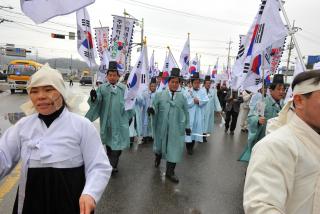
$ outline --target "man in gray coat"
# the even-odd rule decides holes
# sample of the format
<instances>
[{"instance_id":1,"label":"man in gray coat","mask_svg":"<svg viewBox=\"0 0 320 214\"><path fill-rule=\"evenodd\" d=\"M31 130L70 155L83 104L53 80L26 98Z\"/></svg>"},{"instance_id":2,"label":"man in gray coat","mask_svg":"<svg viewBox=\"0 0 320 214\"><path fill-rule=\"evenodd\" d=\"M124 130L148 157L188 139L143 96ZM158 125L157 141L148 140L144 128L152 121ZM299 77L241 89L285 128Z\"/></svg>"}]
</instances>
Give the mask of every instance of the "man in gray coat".
<instances>
[{"instance_id":1,"label":"man in gray coat","mask_svg":"<svg viewBox=\"0 0 320 214\"><path fill-rule=\"evenodd\" d=\"M235 127L236 129L237 120L240 108L240 105L243 101L242 97L240 97L238 96L238 92L233 90L234 91L229 90L227 95L225 99L226 101L226 106L225 110L226 112L225 129L225 133L227 133L229 129L229 125L230 127L230 134L233 135L234 133ZM231 127L230 124L230 119L231 121Z\"/></svg>"}]
</instances>

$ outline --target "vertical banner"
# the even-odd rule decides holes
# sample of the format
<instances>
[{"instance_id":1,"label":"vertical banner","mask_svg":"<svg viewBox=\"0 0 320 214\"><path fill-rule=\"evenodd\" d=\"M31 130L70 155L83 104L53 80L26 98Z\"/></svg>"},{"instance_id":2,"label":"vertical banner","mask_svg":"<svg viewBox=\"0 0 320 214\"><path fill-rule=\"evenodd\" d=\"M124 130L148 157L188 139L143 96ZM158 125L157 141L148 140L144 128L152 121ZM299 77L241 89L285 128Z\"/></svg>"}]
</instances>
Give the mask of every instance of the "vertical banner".
<instances>
[{"instance_id":1,"label":"vertical banner","mask_svg":"<svg viewBox=\"0 0 320 214\"><path fill-rule=\"evenodd\" d=\"M95 65L96 65L93 50L93 43L91 31L90 18L88 13L86 9L84 8L82 9L81 9L76 12L77 22L77 43L78 51L81 56L86 62L90 68Z\"/></svg>"},{"instance_id":2,"label":"vertical banner","mask_svg":"<svg viewBox=\"0 0 320 214\"><path fill-rule=\"evenodd\" d=\"M118 67L120 74L123 74L126 68L127 60L130 55L132 43L134 27L136 22L136 20L131 18L113 15L113 25L111 38L110 45L110 60L115 61L117 61Z\"/></svg>"},{"instance_id":3,"label":"vertical banner","mask_svg":"<svg viewBox=\"0 0 320 214\"><path fill-rule=\"evenodd\" d=\"M103 83L105 82L106 71L107 71L109 60L109 55L108 50L109 46L108 42L109 32L109 27L100 27L98 28L94 28L95 32L96 46L100 61L99 71L97 73L97 81Z\"/></svg>"},{"instance_id":4,"label":"vertical banner","mask_svg":"<svg viewBox=\"0 0 320 214\"><path fill-rule=\"evenodd\" d=\"M94 28L95 32L96 45L99 56L101 63L103 60L104 55L103 57L105 51L108 51L109 46L108 43L109 31L109 27L101 27L97 28Z\"/></svg>"}]
</instances>

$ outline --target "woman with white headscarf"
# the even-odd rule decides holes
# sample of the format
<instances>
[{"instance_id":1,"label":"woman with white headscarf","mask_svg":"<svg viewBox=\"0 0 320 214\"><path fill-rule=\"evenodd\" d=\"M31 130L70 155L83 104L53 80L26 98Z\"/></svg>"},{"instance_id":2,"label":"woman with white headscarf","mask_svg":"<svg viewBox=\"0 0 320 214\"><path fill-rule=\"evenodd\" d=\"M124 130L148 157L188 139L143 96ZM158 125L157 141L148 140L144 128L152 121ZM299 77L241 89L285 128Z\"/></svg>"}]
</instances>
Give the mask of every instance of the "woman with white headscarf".
<instances>
[{"instance_id":1,"label":"woman with white headscarf","mask_svg":"<svg viewBox=\"0 0 320 214\"><path fill-rule=\"evenodd\" d=\"M0 180L9 173L21 161L21 172L18 191L13 213L34 213L49 214L53 213L88 214L94 211L96 204L100 198L108 182L112 169L101 142L98 132L90 121L69 111L70 107L63 79L60 73L46 65L45 65L31 77L31 81L27 89L30 101L21 106L27 116L6 131L0 140Z\"/></svg>"}]
</instances>

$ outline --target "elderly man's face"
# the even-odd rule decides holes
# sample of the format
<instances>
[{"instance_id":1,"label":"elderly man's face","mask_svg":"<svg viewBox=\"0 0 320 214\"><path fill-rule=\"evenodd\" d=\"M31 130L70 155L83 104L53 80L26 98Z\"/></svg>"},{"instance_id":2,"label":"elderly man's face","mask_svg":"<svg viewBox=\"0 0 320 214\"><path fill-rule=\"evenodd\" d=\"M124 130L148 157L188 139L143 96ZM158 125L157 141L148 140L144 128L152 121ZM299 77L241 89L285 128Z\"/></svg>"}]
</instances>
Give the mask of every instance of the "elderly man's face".
<instances>
[{"instance_id":1,"label":"elderly man's face","mask_svg":"<svg viewBox=\"0 0 320 214\"><path fill-rule=\"evenodd\" d=\"M311 97L307 97L302 95L295 95L294 98L295 107L297 115L303 120L317 132L320 134L320 116L319 112L320 106L320 90L312 92Z\"/></svg>"},{"instance_id":2,"label":"elderly man's face","mask_svg":"<svg viewBox=\"0 0 320 214\"><path fill-rule=\"evenodd\" d=\"M285 90L284 85L282 84L277 84L274 90L270 89L270 93L274 100L278 101L284 98Z\"/></svg>"},{"instance_id":3,"label":"elderly man's face","mask_svg":"<svg viewBox=\"0 0 320 214\"><path fill-rule=\"evenodd\" d=\"M109 71L107 74L107 79L110 84L114 85L118 82L119 78L118 72L116 71Z\"/></svg>"},{"instance_id":4,"label":"elderly man's face","mask_svg":"<svg viewBox=\"0 0 320 214\"><path fill-rule=\"evenodd\" d=\"M31 88L29 95L30 98L37 112L38 112L43 115L48 115L53 113L58 110L62 106L63 102L63 99L61 94L52 86L42 86L38 87L35 87Z\"/></svg>"}]
</instances>

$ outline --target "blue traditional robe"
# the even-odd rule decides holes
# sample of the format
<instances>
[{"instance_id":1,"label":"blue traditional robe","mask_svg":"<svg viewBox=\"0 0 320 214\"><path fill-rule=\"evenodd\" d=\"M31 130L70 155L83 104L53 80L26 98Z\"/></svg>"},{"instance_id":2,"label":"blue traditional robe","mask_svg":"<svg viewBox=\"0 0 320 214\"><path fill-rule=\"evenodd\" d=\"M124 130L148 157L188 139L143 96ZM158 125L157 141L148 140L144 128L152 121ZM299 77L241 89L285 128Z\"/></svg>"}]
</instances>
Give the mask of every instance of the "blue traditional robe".
<instances>
[{"instance_id":1,"label":"blue traditional robe","mask_svg":"<svg viewBox=\"0 0 320 214\"><path fill-rule=\"evenodd\" d=\"M222 109L218 98L216 89L212 88L211 88L208 90L204 88L203 88L207 94L209 101L205 106L205 113L203 114L204 118L203 117L204 123L204 133L212 133L214 128L214 112L218 112L222 111Z\"/></svg>"},{"instance_id":2,"label":"blue traditional robe","mask_svg":"<svg viewBox=\"0 0 320 214\"><path fill-rule=\"evenodd\" d=\"M185 129L189 127L189 119L188 108L186 99L181 92L175 92L173 98L170 90L165 90L161 92L156 94L152 105L155 111L155 115L152 118L152 122L154 134L154 152L157 154L162 154L162 157L166 159L169 163L170 162L176 163L181 161L184 149L184 143Z\"/></svg>"},{"instance_id":3,"label":"blue traditional robe","mask_svg":"<svg viewBox=\"0 0 320 214\"><path fill-rule=\"evenodd\" d=\"M196 135L201 135L203 134L205 130L205 126L203 118L205 116L203 116L205 112L205 106L209 101L206 91L202 88L198 90L194 90L193 88L188 91L187 96L187 101L189 110L190 126L192 132L191 136L186 136L186 142L189 143L193 141L203 142L203 138L202 136L198 136ZM195 104L194 102L194 98L198 98L199 100L199 104Z\"/></svg>"},{"instance_id":4,"label":"blue traditional robe","mask_svg":"<svg viewBox=\"0 0 320 214\"><path fill-rule=\"evenodd\" d=\"M271 95L267 95L264 99L265 107L264 112L264 116L266 119L266 121L264 125L260 125L258 122L259 118L259 111L258 107L260 102L256 100L254 107L249 109L251 110L250 111L248 115L248 131L249 129L248 138L248 143L244 151L240 157L240 161L248 162L250 159L252 149L255 144L265 136L267 121L268 120L272 118L276 117L282 108L283 104L283 100L280 101L279 104L273 99Z\"/></svg>"}]
</instances>

